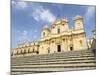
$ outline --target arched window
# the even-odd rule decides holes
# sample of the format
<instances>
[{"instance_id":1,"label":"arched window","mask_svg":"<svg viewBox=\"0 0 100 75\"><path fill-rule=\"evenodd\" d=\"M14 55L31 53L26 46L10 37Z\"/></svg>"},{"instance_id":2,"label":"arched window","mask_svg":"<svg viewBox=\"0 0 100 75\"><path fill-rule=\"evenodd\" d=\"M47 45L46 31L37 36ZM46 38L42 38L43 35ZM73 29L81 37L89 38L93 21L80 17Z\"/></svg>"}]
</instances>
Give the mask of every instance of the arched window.
<instances>
[{"instance_id":1,"label":"arched window","mask_svg":"<svg viewBox=\"0 0 100 75\"><path fill-rule=\"evenodd\" d=\"M80 42L80 46L82 47L83 46L82 41L83 40L78 41Z\"/></svg>"},{"instance_id":2,"label":"arched window","mask_svg":"<svg viewBox=\"0 0 100 75\"><path fill-rule=\"evenodd\" d=\"M22 49L20 53L22 54L22 52L23 54Z\"/></svg>"},{"instance_id":3,"label":"arched window","mask_svg":"<svg viewBox=\"0 0 100 75\"><path fill-rule=\"evenodd\" d=\"M13 56L13 52L12 51L11 56Z\"/></svg>"},{"instance_id":4,"label":"arched window","mask_svg":"<svg viewBox=\"0 0 100 75\"><path fill-rule=\"evenodd\" d=\"M45 36L45 32L43 32L43 38Z\"/></svg>"},{"instance_id":5,"label":"arched window","mask_svg":"<svg viewBox=\"0 0 100 75\"><path fill-rule=\"evenodd\" d=\"M54 43L54 41L51 42Z\"/></svg>"},{"instance_id":6,"label":"arched window","mask_svg":"<svg viewBox=\"0 0 100 75\"><path fill-rule=\"evenodd\" d=\"M28 47L28 53L30 53L30 49Z\"/></svg>"},{"instance_id":7,"label":"arched window","mask_svg":"<svg viewBox=\"0 0 100 75\"><path fill-rule=\"evenodd\" d=\"M55 28L53 25L52 28Z\"/></svg>"},{"instance_id":8,"label":"arched window","mask_svg":"<svg viewBox=\"0 0 100 75\"><path fill-rule=\"evenodd\" d=\"M22 50L22 54L24 54L24 50Z\"/></svg>"},{"instance_id":9,"label":"arched window","mask_svg":"<svg viewBox=\"0 0 100 75\"><path fill-rule=\"evenodd\" d=\"M26 51L24 48L24 53L25 55Z\"/></svg>"},{"instance_id":10,"label":"arched window","mask_svg":"<svg viewBox=\"0 0 100 75\"><path fill-rule=\"evenodd\" d=\"M33 51L34 53L34 49L33 47Z\"/></svg>"},{"instance_id":11,"label":"arched window","mask_svg":"<svg viewBox=\"0 0 100 75\"><path fill-rule=\"evenodd\" d=\"M58 28L57 32L59 35L60 32L60 28Z\"/></svg>"},{"instance_id":12,"label":"arched window","mask_svg":"<svg viewBox=\"0 0 100 75\"><path fill-rule=\"evenodd\" d=\"M48 53L50 53L50 48L46 49L48 50Z\"/></svg>"},{"instance_id":13,"label":"arched window","mask_svg":"<svg viewBox=\"0 0 100 75\"><path fill-rule=\"evenodd\" d=\"M38 53L40 52L36 51L37 54L40 54Z\"/></svg>"},{"instance_id":14,"label":"arched window","mask_svg":"<svg viewBox=\"0 0 100 75\"><path fill-rule=\"evenodd\" d=\"M65 41L65 39L62 40Z\"/></svg>"},{"instance_id":15,"label":"arched window","mask_svg":"<svg viewBox=\"0 0 100 75\"><path fill-rule=\"evenodd\" d=\"M64 26L66 24L63 23L62 25Z\"/></svg>"},{"instance_id":16,"label":"arched window","mask_svg":"<svg viewBox=\"0 0 100 75\"><path fill-rule=\"evenodd\" d=\"M18 50L18 54L20 54L20 50Z\"/></svg>"},{"instance_id":17,"label":"arched window","mask_svg":"<svg viewBox=\"0 0 100 75\"><path fill-rule=\"evenodd\" d=\"M18 49L17 52L16 54L18 54Z\"/></svg>"}]
</instances>

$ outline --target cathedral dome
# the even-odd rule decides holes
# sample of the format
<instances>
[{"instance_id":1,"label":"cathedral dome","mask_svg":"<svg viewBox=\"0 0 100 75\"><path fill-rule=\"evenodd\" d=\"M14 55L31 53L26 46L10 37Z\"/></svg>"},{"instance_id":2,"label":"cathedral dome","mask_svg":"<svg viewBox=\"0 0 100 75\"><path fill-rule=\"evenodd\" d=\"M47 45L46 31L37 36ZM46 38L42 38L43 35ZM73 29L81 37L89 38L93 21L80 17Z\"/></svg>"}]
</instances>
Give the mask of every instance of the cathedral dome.
<instances>
[{"instance_id":1,"label":"cathedral dome","mask_svg":"<svg viewBox=\"0 0 100 75\"><path fill-rule=\"evenodd\" d=\"M52 26L55 26L61 24L62 22L67 23L68 23L68 21L64 16L64 18L56 20L53 22Z\"/></svg>"},{"instance_id":2,"label":"cathedral dome","mask_svg":"<svg viewBox=\"0 0 100 75\"><path fill-rule=\"evenodd\" d=\"M48 26L49 25L46 25L42 28L45 29L49 29Z\"/></svg>"},{"instance_id":3,"label":"cathedral dome","mask_svg":"<svg viewBox=\"0 0 100 75\"><path fill-rule=\"evenodd\" d=\"M68 19L64 17L64 18L61 19L61 21L66 22L68 22Z\"/></svg>"},{"instance_id":4,"label":"cathedral dome","mask_svg":"<svg viewBox=\"0 0 100 75\"><path fill-rule=\"evenodd\" d=\"M45 25L43 28L43 30L47 30L50 31L49 27L47 26L49 25Z\"/></svg>"}]
</instances>

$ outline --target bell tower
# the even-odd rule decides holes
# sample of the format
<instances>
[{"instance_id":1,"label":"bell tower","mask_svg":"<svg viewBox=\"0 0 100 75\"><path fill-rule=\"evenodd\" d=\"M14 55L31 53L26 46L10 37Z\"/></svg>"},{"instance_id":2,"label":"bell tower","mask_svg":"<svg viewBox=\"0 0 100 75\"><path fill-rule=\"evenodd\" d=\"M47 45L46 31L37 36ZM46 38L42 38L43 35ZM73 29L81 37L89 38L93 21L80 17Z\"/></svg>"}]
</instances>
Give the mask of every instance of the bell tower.
<instances>
[{"instance_id":1,"label":"bell tower","mask_svg":"<svg viewBox=\"0 0 100 75\"><path fill-rule=\"evenodd\" d=\"M43 38L49 35L50 31L50 30L46 24L43 28L41 35L42 39Z\"/></svg>"},{"instance_id":2,"label":"bell tower","mask_svg":"<svg viewBox=\"0 0 100 75\"><path fill-rule=\"evenodd\" d=\"M65 17L61 19L62 31L68 31L69 30L68 23L67 17L66 19Z\"/></svg>"},{"instance_id":3,"label":"bell tower","mask_svg":"<svg viewBox=\"0 0 100 75\"><path fill-rule=\"evenodd\" d=\"M74 21L74 25L76 30L79 29L83 29L84 28L83 25L83 17L81 16L75 16Z\"/></svg>"}]
</instances>

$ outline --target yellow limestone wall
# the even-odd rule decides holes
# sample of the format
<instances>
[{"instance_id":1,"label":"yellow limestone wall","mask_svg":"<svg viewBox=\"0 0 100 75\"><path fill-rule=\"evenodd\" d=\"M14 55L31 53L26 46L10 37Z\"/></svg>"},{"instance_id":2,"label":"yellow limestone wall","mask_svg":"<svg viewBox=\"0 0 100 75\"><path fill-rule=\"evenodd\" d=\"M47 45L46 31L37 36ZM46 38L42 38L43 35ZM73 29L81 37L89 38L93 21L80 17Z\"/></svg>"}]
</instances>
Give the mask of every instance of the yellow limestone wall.
<instances>
[{"instance_id":1,"label":"yellow limestone wall","mask_svg":"<svg viewBox=\"0 0 100 75\"><path fill-rule=\"evenodd\" d=\"M19 54L22 50L23 53L23 51L27 52L23 55L35 55L37 50L39 53L40 54L56 53L58 52L57 44L58 46L59 44L61 48L61 52L64 52L71 51L71 46L72 48L72 50L83 50L88 48L87 46L86 35L84 29L83 22L83 18L80 16L76 16L74 20L74 27L73 29L69 29L68 24L68 20L64 19L61 19L56 21L51 25L51 29L49 29L47 25L43 27L42 31L41 32L41 37L40 42L39 40L37 44L36 42L25 45L23 44L24 45L20 45L16 48L12 50L14 51L12 52L14 56L24 56L22 55L16 55L17 51ZM29 50L32 52L33 51L33 47L35 52L32 53L28 53L28 49ZM58 29L60 30L58 34ZM42 34L45 33L45 35Z\"/></svg>"}]
</instances>

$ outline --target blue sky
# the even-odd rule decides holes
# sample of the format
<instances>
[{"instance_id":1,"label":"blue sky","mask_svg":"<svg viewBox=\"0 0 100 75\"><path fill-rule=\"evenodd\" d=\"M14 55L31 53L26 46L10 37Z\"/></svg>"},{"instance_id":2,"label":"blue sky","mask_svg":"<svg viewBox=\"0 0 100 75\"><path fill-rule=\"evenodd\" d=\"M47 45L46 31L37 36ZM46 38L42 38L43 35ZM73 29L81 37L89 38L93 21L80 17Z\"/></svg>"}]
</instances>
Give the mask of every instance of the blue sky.
<instances>
[{"instance_id":1,"label":"blue sky","mask_svg":"<svg viewBox=\"0 0 100 75\"><path fill-rule=\"evenodd\" d=\"M95 10L96 10L95 6L85 5L80 5L64 4L47 3L31 2L24 2L12 1L11 8L12 6L11 15L11 24L12 32L11 30L12 36L12 48L14 48L18 45L16 44L22 43L34 41L38 41L40 39L42 27L45 25L48 25L50 27L52 22L57 19L63 18L64 17L68 19L69 21L69 26L71 29L74 25L73 22L73 18L77 15L83 16L84 20L84 25L86 33L86 35L87 39L91 37L92 37L92 33L91 31L95 28L96 24L95 14L96 14Z\"/></svg>"}]
</instances>

